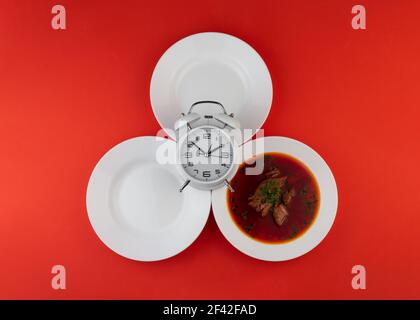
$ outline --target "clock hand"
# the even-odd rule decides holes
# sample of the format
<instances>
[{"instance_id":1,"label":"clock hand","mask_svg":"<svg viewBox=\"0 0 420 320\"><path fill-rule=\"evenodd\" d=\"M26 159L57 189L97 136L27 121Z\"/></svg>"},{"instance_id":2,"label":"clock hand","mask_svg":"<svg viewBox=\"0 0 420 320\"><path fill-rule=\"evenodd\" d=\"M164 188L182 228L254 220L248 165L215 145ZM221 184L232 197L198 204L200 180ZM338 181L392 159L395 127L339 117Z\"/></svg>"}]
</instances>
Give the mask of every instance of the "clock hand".
<instances>
[{"instance_id":1,"label":"clock hand","mask_svg":"<svg viewBox=\"0 0 420 320\"><path fill-rule=\"evenodd\" d=\"M221 144L223 145L219 145L217 148L213 148L215 149L209 151L208 153L208 157L209 156L215 151L223 147L225 145Z\"/></svg>"},{"instance_id":2,"label":"clock hand","mask_svg":"<svg viewBox=\"0 0 420 320\"><path fill-rule=\"evenodd\" d=\"M204 154L206 154L195 142L191 141L192 144L197 147L199 151L200 151Z\"/></svg>"}]
</instances>

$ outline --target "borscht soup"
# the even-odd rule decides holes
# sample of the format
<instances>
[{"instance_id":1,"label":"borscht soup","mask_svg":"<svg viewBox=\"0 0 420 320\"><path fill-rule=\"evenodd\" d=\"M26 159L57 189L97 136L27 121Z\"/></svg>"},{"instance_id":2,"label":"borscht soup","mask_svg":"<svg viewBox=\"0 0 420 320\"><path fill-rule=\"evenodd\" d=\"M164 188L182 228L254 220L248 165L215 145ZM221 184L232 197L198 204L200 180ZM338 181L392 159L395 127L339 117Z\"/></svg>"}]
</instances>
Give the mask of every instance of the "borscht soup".
<instances>
[{"instance_id":1,"label":"borscht soup","mask_svg":"<svg viewBox=\"0 0 420 320\"><path fill-rule=\"evenodd\" d=\"M266 153L253 159L264 161L264 171L258 175L246 175L246 167L253 168L256 163L242 163L231 182L234 192L227 190L227 197L228 207L232 217L237 226L247 235L258 241L275 244L288 242L296 239L306 232L315 220L319 210L320 196L318 184L315 178L308 168L300 161L288 155L279 153Z\"/></svg>"}]
</instances>

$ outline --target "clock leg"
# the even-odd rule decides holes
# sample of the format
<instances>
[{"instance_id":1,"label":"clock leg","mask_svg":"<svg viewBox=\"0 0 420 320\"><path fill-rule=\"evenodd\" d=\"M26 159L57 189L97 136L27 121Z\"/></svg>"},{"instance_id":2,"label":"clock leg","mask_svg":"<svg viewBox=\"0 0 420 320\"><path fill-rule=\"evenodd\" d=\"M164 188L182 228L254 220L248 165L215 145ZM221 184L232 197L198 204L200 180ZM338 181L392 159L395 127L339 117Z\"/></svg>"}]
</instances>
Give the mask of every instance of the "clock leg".
<instances>
[{"instance_id":1,"label":"clock leg","mask_svg":"<svg viewBox=\"0 0 420 320\"><path fill-rule=\"evenodd\" d=\"M235 191L231 185L229 183L227 179L225 179L224 182L226 186L231 192L235 192Z\"/></svg>"},{"instance_id":2,"label":"clock leg","mask_svg":"<svg viewBox=\"0 0 420 320\"><path fill-rule=\"evenodd\" d=\"M179 190L179 192L182 192L188 185L191 181L192 180L186 180L182 186Z\"/></svg>"}]
</instances>

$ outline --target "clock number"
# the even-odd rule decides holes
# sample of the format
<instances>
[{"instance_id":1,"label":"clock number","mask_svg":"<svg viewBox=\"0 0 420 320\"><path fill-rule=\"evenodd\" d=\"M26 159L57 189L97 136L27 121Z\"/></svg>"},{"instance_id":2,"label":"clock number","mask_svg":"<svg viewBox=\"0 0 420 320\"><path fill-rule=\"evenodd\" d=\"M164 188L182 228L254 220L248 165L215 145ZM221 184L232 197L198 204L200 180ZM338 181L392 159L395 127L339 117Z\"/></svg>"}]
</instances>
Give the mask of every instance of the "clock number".
<instances>
[{"instance_id":1,"label":"clock number","mask_svg":"<svg viewBox=\"0 0 420 320\"><path fill-rule=\"evenodd\" d=\"M211 133L209 132L207 132L203 134L203 139L211 139Z\"/></svg>"},{"instance_id":2,"label":"clock number","mask_svg":"<svg viewBox=\"0 0 420 320\"><path fill-rule=\"evenodd\" d=\"M215 173L216 175L220 175L221 172L220 169L215 169Z\"/></svg>"},{"instance_id":3,"label":"clock number","mask_svg":"<svg viewBox=\"0 0 420 320\"><path fill-rule=\"evenodd\" d=\"M193 163L191 162L189 162L187 163L189 167L192 167L193 165Z\"/></svg>"},{"instance_id":4,"label":"clock number","mask_svg":"<svg viewBox=\"0 0 420 320\"><path fill-rule=\"evenodd\" d=\"M211 174L210 171L203 171L203 177L208 178L212 175Z\"/></svg>"},{"instance_id":5,"label":"clock number","mask_svg":"<svg viewBox=\"0 0 420 320\"><path fill-rule=\"evenodd\" d=\"M199 170L195 169L193 170L197 175L199 172Z\"/></svg>"}]
</instances>

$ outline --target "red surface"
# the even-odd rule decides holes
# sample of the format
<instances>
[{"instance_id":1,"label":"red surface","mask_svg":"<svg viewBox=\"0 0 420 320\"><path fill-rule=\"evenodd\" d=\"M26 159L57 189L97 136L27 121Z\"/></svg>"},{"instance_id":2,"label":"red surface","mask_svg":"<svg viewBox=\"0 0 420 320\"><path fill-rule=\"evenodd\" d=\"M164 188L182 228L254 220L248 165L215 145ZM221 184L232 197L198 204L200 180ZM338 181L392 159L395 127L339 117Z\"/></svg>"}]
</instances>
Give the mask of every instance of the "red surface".
<instances>
[{"instance_id":1,"label":"red surface","mask_svg":"<svg viewBox=\"0 0 420 320\"><path fill-rule=\"evenodd\" d=\"M50 26L52 1L16 1L0 0L0 255L0 298L271 298L420 298L419 249L420 202L419 91L420 45L418 14L420 5L417 1L361 1L367 7L367 31L354 31L351 27L351 11L354 1L146 1L62 1L67 10L68 31L53 31ZM159 263L141 263L127 260L115 254L103 245L92 230L85 210L85 192L90 173L101 156L114 145L131 137L155 134L159 128L149 103L149 82L155 64L166 48L182 37L202 31L222 31L242 38L254 47L264 58L271 72L274 88L272 111L264 127L267 135L283 135L305 142L321 154L334 172L339 187L339 209L336 221L329 235L316 249L301 258L283 263L268 263L254 260L238 252L224 239L211 218L198 240L188 249L174 258ZM51 266L62 263L67 269L67 291L54 291L50 286ZM367 269L367 291L354 291L351 286L351 267L362 263Z\"/></svg>"}]
</instances>

